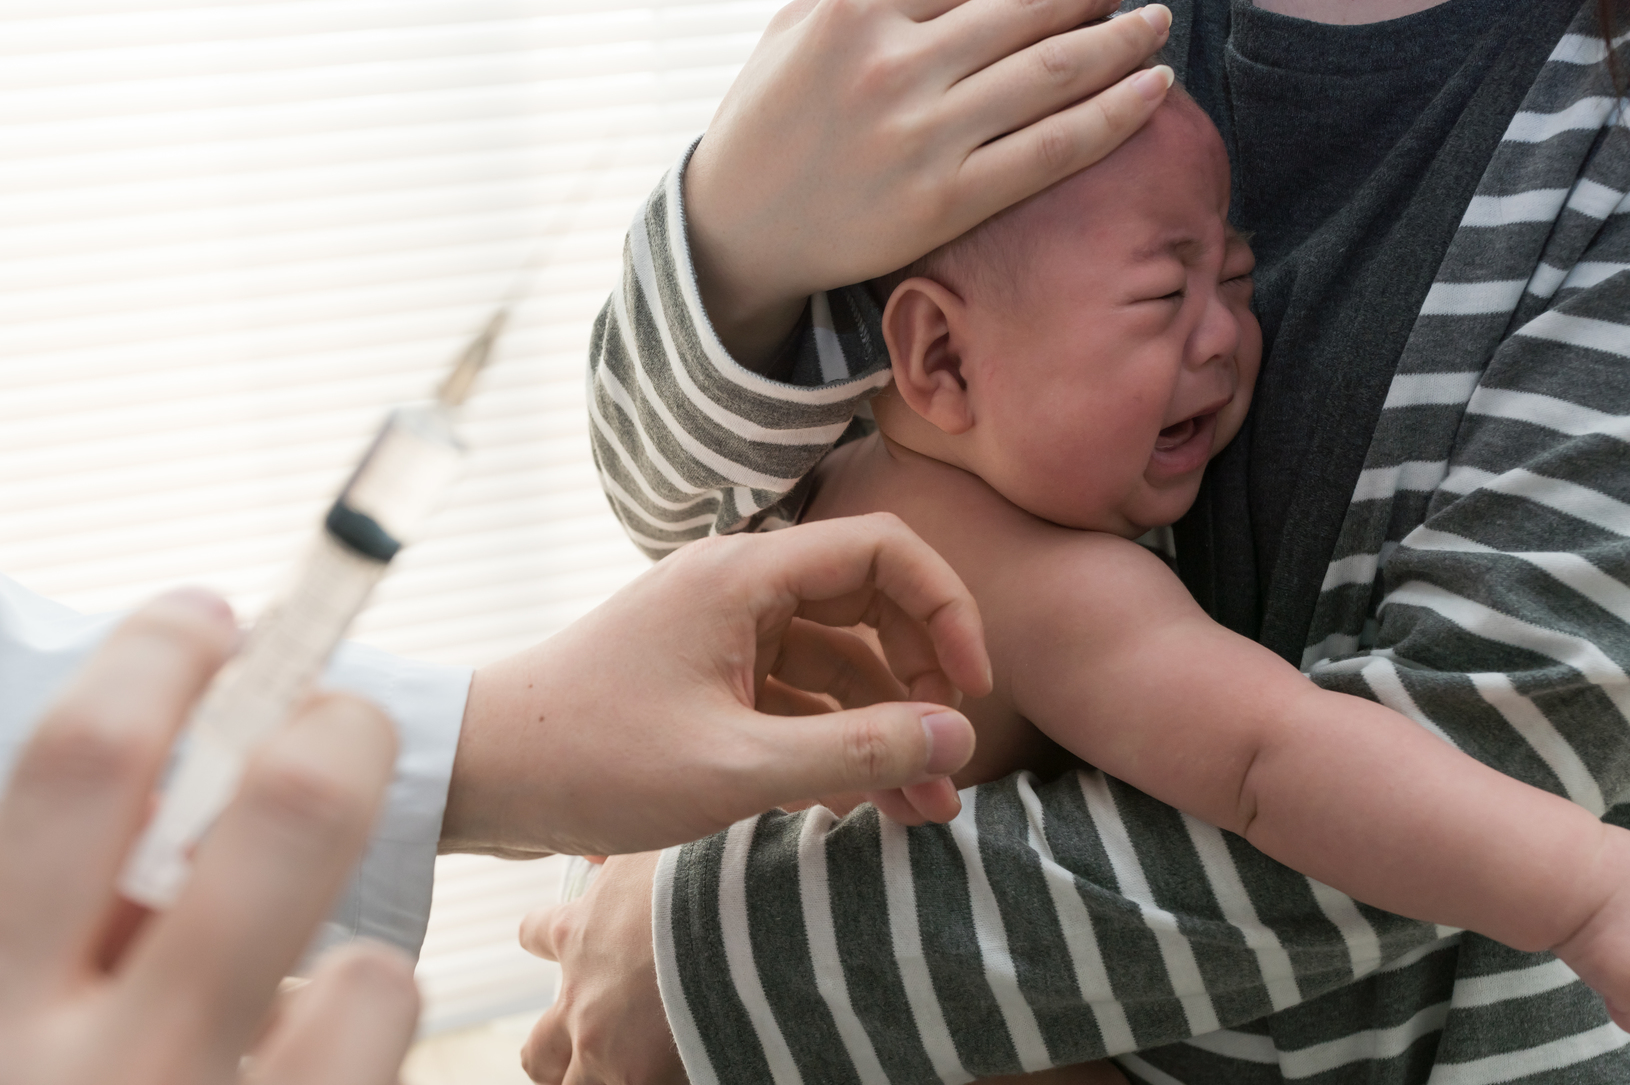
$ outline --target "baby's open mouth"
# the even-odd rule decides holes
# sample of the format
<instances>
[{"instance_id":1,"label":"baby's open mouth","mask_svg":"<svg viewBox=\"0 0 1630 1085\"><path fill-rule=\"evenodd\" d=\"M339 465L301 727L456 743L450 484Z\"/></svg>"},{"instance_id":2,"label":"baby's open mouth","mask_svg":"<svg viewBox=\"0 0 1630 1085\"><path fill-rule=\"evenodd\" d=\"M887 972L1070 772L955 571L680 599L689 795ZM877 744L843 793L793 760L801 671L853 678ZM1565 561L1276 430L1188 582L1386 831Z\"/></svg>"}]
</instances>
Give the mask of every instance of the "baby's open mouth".
<instances>
[{"instance_id":1,"label":"baby's open mouth","mask_svg":"<svg viewBox=\"0 0 1630 1085\"><path fill-rule=\"evenodd\" d=\"M1193 437L1204 421L1208 420L1213 415L1207 414L1189 418L1161 430L1158 434L1155 449L1162 452L1170 451L1179 447Z\"/></svg>"},{"instance_id":2,"label":"baby's open mouth","mask_svg":"<svg viewBox=\"0 0 1630 1085\"><path fill-rule=\"evenodd\" d=\"M1151 458L1150 469L1162 476L1175 477L1202 469L1211 457L1221 405L1211 410L1194 415L1159 431Z\"/></svg>"}]
</instances>

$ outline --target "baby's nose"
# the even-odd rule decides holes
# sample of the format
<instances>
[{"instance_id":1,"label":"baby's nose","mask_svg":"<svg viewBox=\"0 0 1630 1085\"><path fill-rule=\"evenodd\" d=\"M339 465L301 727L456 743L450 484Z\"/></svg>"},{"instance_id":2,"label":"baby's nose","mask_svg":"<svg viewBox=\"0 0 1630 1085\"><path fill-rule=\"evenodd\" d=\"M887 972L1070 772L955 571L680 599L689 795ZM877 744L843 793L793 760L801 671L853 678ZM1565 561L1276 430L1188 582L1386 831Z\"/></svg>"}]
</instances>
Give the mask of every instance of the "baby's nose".
<instances>
[{"instance_id":1,"label":"baby's nose","mask_svg":"<svg viewBox=\"0 0 1630 1085\"><path fill-rule=\"evenodd\" d=\"M1187 362L1193 366L1203 366L1223 360L1231 361L1240 341L1241 331L1238 316L1222 297L1213 293L1190 339Z\"/></svg>"}]
</instances>

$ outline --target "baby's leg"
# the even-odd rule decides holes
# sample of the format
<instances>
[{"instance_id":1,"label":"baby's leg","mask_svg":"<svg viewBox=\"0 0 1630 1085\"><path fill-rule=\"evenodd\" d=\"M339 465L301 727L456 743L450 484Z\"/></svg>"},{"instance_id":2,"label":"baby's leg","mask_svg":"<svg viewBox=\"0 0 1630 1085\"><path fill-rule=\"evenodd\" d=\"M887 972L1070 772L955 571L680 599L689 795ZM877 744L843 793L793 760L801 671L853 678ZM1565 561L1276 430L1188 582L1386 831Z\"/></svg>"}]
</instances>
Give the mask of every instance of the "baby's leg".
<instances>
[{"instance_id":1,"label":"baby's leg","mask_svg":"<svg viewBox=\"0 0 1630 1085\"><path fill-rule=\"evenodd\" d=\"M1106 1060L1059 1067L1029 1074L1009 1075L993 1078L980 1079L981 1085L1128 1085L1127 1079L1114 1064Z\"/></svg>"}]
</instances>

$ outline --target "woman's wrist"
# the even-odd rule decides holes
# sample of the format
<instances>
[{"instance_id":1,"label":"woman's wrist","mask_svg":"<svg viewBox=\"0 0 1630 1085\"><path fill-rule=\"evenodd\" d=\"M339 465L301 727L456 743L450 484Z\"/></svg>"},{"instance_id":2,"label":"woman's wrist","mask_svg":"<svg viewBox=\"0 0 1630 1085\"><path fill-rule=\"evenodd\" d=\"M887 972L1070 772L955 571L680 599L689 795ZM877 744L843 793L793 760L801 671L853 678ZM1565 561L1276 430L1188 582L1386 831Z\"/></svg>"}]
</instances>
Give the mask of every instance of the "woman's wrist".
<instances>
[{"instance_id":1,"label":"woman's wrist","mask_svg":"<svg viewBox=\"0 0 1630 1085\"><path fill-rule=\"evenodd\" d=\"M778 378L771 370L789 336L794 333L808 303L808 295L768 298L751 296L741 284L733 283L716 269L719 264L699 257L694 234L691 241L699 292L706 317L725 349L738 364L762 376Z\"/></svg>"},{"instance_id":2,"label":"woman's wrist","mask_svg":"<svg viewBox=\"0 0 1630 1085\"><path fill-rule=\"evenodd\" d=\"M546 646L477 670L471 682L465 714L453 762L438 851L487 854L514 859L536 858L553 853L540 834L519 823L515 813L551 786L538 755L539 737L529 725L534 718L541 727L546 721L540 708Z\"/></svg>"},{"instance_id":3,"label":"woman's wrist","mask_svg":"<svg viewBox=\"0 0 1630 1085\"><path fill-rule=\"evenodd\" d=\"M729 195L718 191L724 179L715 177L705 137L685 166L684 185L686 238L704 312L714 331L733 359L746 368L765 376L804 311L811 290L793 281L778 282L776 260L754 261L750 248L756 238L774 236L772 231L751 228L730 230Z\"/></svg>"}]
</instances>

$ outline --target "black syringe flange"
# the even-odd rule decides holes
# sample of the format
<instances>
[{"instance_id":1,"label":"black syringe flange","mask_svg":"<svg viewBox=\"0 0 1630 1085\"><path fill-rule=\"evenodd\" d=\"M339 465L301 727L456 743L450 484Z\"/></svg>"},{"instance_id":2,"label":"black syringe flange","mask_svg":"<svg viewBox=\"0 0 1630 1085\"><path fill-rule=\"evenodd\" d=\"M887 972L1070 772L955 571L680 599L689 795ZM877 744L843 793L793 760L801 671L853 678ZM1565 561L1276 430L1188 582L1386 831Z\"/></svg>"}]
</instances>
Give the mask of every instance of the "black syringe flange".
<instances>
[{"instance_id":1,"label":"black syringe flange","mask_svg":"<svg viewBox=\"0 0 1630 1085\"><path fill-rule=\"evenodd\" d=\"M389 563L402 548L402 543L391 535L372 517L346 505L342 496L331 507L325 519L325 528L327 533L359 556L383 563Z\"/></svg>"}]
</instances>

